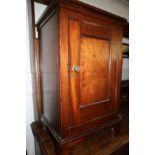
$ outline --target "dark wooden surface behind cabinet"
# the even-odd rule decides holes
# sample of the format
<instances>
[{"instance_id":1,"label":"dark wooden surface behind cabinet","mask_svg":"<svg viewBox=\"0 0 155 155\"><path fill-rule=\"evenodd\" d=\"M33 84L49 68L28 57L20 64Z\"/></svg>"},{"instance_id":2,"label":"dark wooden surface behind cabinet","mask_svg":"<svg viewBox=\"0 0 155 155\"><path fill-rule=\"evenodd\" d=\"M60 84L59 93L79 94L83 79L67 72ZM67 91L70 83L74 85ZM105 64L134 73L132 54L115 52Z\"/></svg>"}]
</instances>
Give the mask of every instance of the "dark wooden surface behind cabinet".
<instances>
[{"instance_id":1,"label":"dark wooden surface behind cabinet","mask_svg":"<svg viewBox=\"0 0 155 155\"><path fill-rule=\"evenodd\" d=\"M129 38L129 23L126 23L123 30L123 37Z\"/></svg>"},{"instance_id":2,"label":"dark wooden surface behind cabinet","mask_svg":"<svg viewBox=\"0 0 155 155\"><path fill-rule=\"evenodd\" d=\"M128 106L129 102L129 80L123 80L125 81L121 81L121 91L120 100L121 104L127 104Z\"/></svg>"}]
</instances>

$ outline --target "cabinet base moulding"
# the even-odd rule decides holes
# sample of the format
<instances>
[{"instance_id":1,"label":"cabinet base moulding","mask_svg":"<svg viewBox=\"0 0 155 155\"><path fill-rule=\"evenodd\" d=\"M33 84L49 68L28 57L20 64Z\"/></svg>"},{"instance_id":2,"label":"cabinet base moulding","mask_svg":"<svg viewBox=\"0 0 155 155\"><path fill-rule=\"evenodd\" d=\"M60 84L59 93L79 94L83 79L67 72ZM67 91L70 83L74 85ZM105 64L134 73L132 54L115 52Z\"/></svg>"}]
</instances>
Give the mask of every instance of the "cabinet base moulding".
<instances>
[{"instance_id":1,"label":"cabinet base moulding","mask_svg":"<svg viewBox=\"0 0 155 155\"><path fill-rule=\"evenodd\" d=\"M119 115L118 118L99 127L85 132L78 135L73 136L65 138L61 138L59 135L51 125L49 125L49 123L45 117L43 115L42 117L42 121L48 129L50 133L54 140L56 150L56 154L59 155L72 155L72 153L74 149L74 147L85 140L89 137L96 132L100 131L98 130L103 130L103 132L110 132L112 137L114 138L119 135L121 127L121 115Z\"/></svg>"}]
</instances>

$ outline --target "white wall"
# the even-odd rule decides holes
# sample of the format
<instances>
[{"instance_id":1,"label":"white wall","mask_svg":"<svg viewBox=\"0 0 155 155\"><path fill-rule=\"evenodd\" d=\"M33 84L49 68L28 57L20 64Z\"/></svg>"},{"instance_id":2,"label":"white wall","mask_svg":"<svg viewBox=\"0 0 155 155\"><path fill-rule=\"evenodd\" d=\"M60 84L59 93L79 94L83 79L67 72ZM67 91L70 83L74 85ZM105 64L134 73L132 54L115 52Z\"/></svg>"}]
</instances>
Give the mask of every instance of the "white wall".
<instances>
[{"instance_id":1,"label":"white wall","mask_svg":"<svg viewBox=\"0 0 155 155\"><path fill-rule=\"evenodd\" d=\"M30 125L34 120L34 112L33 101L32 80L32 73L30 65L30 47L29 32L28 19L28 15L26 19L27 23L26 22L27 26L26 25L27 36L26 41L27 45L26 56L27 60L26 73L26 147L28 155L35 155L34 139L32 133Z\"/></svg>"},{"instance_id":2,"label":"white wall","mask_svg":"<svg viewBox=\"0 0 155 155\"><path fill-rule=\"evenodd\" d=\"M129 59L127 58L123 58L122 67L122 80L129 80ZM129 39L125 38L124 37L122 42L128 44L129 44Z\"/></svg>"},{"instance_id":3,"label":"white wall","mask_svg":"<svg viewBox=\"0 0 155 155\"><path fill-rule=\"evenodd\" d=\"M129 59L127 58L123 58L122 71L122 80L129 80Z\"/></svg>"},{"instance_id":4,"label":"white wall","mask_svg":"<svg viewBox=\"0 0 155 155\"><path fill-rule=\"evenodd\" d=\"M35 23L36 23L46 8L48 6L38 3L35 2L34 4L35 10Z\"/></svg>"}]
</instances>

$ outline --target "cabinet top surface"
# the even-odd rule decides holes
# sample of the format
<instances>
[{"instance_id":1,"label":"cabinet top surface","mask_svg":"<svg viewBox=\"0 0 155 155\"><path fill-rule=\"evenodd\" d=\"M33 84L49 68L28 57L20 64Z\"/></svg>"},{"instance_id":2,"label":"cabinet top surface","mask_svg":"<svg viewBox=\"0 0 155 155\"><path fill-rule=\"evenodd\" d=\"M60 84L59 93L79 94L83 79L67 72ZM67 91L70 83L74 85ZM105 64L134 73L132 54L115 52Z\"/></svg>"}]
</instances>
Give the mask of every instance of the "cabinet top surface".
<instances>
[{"instance_id":1,"label":"cabinet top surface","mask_svg":"<svg viewBox=\"0 0 155 155\"><path fill-rule=\"evenodd\" d=\"M102 17L108 18L112 20L116 21L122 25L124 25L127 21L126 19L121 17L108 12L103 10L90 5L82 2L81 1L73 0L51 0L51 2L42 15L39 19L36 25L38 27L47 17L48 16L57 8L64 8L77 11L80 12L80 10L84 10L90 12L92 13L90 14L97 14Z\"/></svg>"}]
</instances>

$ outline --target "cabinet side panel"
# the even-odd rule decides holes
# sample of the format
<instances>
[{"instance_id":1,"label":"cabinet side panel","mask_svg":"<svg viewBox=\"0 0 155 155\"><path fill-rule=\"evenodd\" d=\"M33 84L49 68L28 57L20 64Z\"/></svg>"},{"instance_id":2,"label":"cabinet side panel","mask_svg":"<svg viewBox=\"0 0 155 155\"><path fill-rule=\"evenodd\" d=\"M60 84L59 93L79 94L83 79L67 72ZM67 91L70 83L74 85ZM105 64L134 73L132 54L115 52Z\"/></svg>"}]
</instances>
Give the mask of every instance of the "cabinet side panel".
<instances>
[{"instance_id":1,"label":"cabinet side panel","mask_svg":"<svg viewBox=\"0 0 155 155\"><path fill-rule=\"evenodd\" d=\"M58 84L59 86L58 79L58 63L58 36L58 11L39 29L40 49L40 64L41 80L42 94L43 114L46 119L49 123L50 127L51 125L59 134L59 89Z\"/></svg>"}]
</instances>

